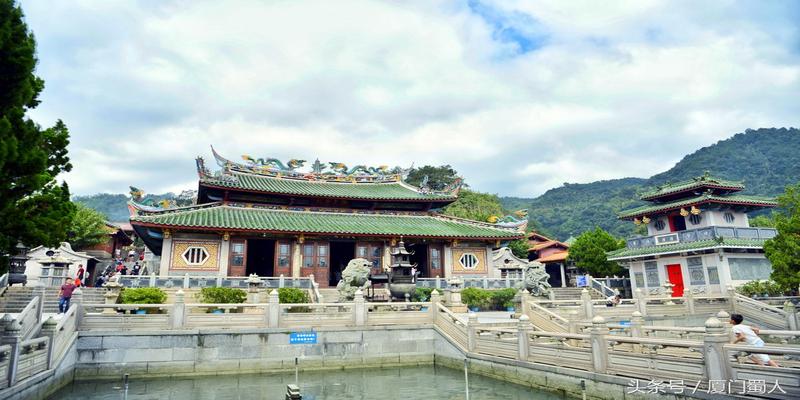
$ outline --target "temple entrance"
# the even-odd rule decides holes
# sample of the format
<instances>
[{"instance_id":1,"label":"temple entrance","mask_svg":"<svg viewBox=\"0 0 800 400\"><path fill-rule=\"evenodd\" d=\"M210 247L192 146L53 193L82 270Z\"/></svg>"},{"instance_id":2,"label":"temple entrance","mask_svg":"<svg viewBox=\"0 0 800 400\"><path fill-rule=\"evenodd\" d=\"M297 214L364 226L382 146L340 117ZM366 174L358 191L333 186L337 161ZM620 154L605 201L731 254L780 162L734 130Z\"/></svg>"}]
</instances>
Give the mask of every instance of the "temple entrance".
<instances>
[{"instance_id":1,"label":"temple entrance","mask_svg":"<svg viewBox=\"0 0 800 400\"><path fill-rule=\"evenodd\" d=\"M264 277L274 276L275 244L275 240L247 239L246 275L255 274Z\"/></svg>"},{"instance_id":2,"label":"temple entrance","mask_svg":"<svg viewBox=\"0 0 800 400\"><path fill-rule=\"evenodd\" d=\"M672 297L682 297L684 290L684 283L683 281L681 264L672 264L666 265L667 273L669 282L673 285L672 291Z\"/></svg>"},{"instance_id":3,"label":"temple entrance","mask_svg":"<svg viewBox=\"0 0 800 400\"><path fill-rule=\"evenodd\" d=\"M412 265L417 263L417 270L418 272L417 277L431 277L431 272L429 267L428 258L429 249L427 244L421 243L415 243L407 246L408 250L414 253L410 257L410 261Z\"/></svg>"},{"instance_id":4,"label":"temple entrance","mask_svg":"<svg viewBox=\"0 0 800 400\"><path fill-rule=\"evenodd\" d=\"M552 287L562 287L561 270L561 264L549 263L545 265L545 272L549 275L548 282Z\"/></svg>"},{"instance_id":5,"label":"temple entrance","mask_svg":"<svg viewBox=\"0 0 800 400\"><path fill-rule=\"evenodd\" d=\"M348 264L355 256L355 242L347 242L344 241L340 242L330 242L330 261L329 284L331 287L336 286L341 278L341 274Z\"/></svg>"}]
</instances>

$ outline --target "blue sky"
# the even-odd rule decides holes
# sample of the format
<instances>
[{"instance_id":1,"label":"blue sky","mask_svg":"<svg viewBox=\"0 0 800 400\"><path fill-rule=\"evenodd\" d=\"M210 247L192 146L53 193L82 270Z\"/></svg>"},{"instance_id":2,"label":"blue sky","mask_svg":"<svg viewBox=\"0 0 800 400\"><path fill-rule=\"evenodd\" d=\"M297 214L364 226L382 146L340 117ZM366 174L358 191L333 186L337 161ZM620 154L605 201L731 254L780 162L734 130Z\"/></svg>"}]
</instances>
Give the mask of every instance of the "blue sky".
<instances>
[{"instance_id":1,"label":"blue sky","mask_svg":"<svg viewBox=\"0 0 800 400\"><path fill-rule=\"evenodd\" d=\"M210 157L210 144L232 159L246 153L258 157L295 158L371 165L452 164L474 189L507 195L534 196L562 184L635 176L646 177L669 168L684 155L749 128L797 126L800 113L800 1L476 1L162 1L158 2L21 0L27 21L37 37L40 62L37 73L47 82L40 106L30 114L44 126L62 118L71 129L74 171L64 176L74 193L125 192L130 184L155 193L196 187L194 156Z\"/></svg>"}]
</instances>

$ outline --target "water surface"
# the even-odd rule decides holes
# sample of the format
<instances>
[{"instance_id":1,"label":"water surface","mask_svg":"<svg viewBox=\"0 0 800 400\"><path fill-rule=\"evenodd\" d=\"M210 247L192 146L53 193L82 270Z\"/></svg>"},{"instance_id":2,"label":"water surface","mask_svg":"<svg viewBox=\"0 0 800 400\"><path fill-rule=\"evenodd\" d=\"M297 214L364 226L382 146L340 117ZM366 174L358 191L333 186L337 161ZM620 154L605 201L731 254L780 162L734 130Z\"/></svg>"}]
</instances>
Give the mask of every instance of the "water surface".
<instances>
[{"instance_id":1,"label":"water surface","mask_svg":"<svg viewBox=\"0 0 800 400\"><path fill-rule=\"evenodd\" d=\"M464 371L432 366L414 366L410 367L301 372L299 382L304 400L376 399L390 400L465 399ZM284 399L287 384L294 383L294 372L281 374L225 375L178 378L134 379L130 381L126 398L120 381L85 381L73 383L53 395L49 399L68 400L86 399L175 400L204 399L214 400L233 399ZM563 398L554 394L474 374L469 374L470 400L519 399L532 399L553 400Z\"/></svg>"}]
</instances>

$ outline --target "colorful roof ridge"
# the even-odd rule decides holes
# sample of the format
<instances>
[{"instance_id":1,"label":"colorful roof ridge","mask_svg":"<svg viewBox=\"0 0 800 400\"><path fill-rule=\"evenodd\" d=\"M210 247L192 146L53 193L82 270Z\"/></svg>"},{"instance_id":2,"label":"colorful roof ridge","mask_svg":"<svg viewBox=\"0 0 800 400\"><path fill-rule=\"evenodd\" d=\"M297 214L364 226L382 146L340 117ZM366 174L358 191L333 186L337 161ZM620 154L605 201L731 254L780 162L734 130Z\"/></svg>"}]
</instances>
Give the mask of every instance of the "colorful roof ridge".
<instances>
[{"instance_id":1,"label":"colorful roof ridge","mask_svg":"<svg viewBox=\"0 0 800 400\"><path fill-rule=\"evenodd\" d=\"M218 204L213 207L206 207L132 216L130 222L134 225L154 227L222 231L242 231L299 234L318 234L395 237L399 236L459 239L509 240L523 237L521 233L476 222L470 223L436 214L422 213L392 214L388 213L311 211L300 211L295 208L240 206L228 204Z\"/></svg>"},{"instance_id":2,"label":"colorful roof ridge","mask_svg":"<svg viewBox=\"0 0 800 400\"><path fill-rule=\"evenodd\" d=\"M731 191L739 191L745 188L744 184L740 182L729 181L711 177L707 171L704 175L685 181L672 184L668 183L663 185L657 186L656 189L644 193L639 197L643 200L652 200L664 196L700 188L724 189Z\"/></svg>"},{"instance_id":3,"label":"colorful roof ridge","mask_svg":"<svg viewBox=\"0 0 800 400\"><path fill-rule=\"evenodd\" d=\"M625 211L619 214L619 219L630 219L664 211L668 211L680 208L711 203L730 204L749 205L763 207L772 207L777 206L777 202L772 198L754 196L734 195L720 196L707 193L702 195L693 197L686 199L682 199L667 203L648 205Z\"/></svg>"},{"instance_id":4,"label":"colorful roof ridge","mask_svg":"<svg viewBox=\"0 0 800 400\"><path fill-rule=\"evenodd\" d=\"M616 250L606 253L609 260L619 260L636 257L645 256L667 254L686 251L693 251L720 248L763 248L763 244L768 239L747 239L724 237L726 238L710 239L690 242L686 242L667 245L660 245L637 248L625 248Z\"/></svg>"}]
</instances>

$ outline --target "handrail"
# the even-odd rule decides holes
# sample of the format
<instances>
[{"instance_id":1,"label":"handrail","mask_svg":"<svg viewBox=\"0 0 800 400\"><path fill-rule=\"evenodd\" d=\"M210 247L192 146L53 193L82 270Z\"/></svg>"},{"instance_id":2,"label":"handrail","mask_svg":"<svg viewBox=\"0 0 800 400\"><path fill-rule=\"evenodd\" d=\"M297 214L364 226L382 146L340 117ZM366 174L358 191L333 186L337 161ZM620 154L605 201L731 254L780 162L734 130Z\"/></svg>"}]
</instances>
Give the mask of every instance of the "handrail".
<instances>
[{"instance_id":1,"label":"handrail","mask_svg":"<svg viewBox=\"0 0 800 400\"><path fill-rule=\"evenodd\" d=\"M610 297L619 294L618 291L611 288L604 283L587 274L586 276L590 284L590 288L591 288L597 291L602 295L606 297Z\"/></svg>"},{"instance_id":2,"label":"handrail","mask_svg":"<svg viewBox=\"0 0 800 400\"><path fill-rule=\"evenodd\" d=\"M561 322L568 325L569 321L567 319L559 315L554 313L539 305L533 302L530 302L529 305L533 306L538 311L544 312L546 314L552 318L550 319L554 318Z\"/></svg>"},{"instance_id":3,"label":"handrail","mask_svg":"<svg viewBox=\"0 0 800 400\"><path fill-rule=\"evenodd\" d=\"M9 273L6 273L1 276L0 277L0 295L4 294L8 287L9 277Z\"/></svg>"},{"instance_id":4,"label":"handrail","mask_svg":"<svg viewBox=\"0 0 800 400\"><path fill-rule=\"evenodd\" d=\"M19 314L16 319L18 320L21 325L21 338L26 339L35 334L40 323L39 319L38 308L40 305L41 298L35 295ZM28 321L33 318L33 321Z\"/></svg>"},{"instance_id":5,"label":"handrail","mask_svg":"<svg viewBox=\"0 0 800 400\"><path fill-rule=\"evenodd\" d=\"M468 324L463 319L454 313L441 303L437 303L438 305L439 310L442 311L453 319L453 320L458 321L465 325Z\"/></svg>"},{"instance_id":6,"label":"handrail","mask_svg":"<svg viewBox=\"0 0 800 400\"><path fill-rule=\"evenodd\" d=\"M751 299L738 293L734 293L734 297L735 301L757 307L764 311L768 311L779 315L786 318L787 312L781 309L759 301Z\"/></svg>"}]
</instances>

